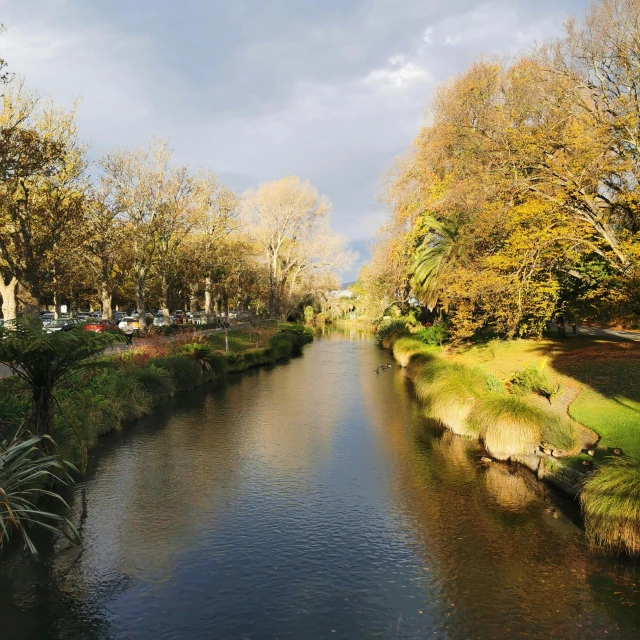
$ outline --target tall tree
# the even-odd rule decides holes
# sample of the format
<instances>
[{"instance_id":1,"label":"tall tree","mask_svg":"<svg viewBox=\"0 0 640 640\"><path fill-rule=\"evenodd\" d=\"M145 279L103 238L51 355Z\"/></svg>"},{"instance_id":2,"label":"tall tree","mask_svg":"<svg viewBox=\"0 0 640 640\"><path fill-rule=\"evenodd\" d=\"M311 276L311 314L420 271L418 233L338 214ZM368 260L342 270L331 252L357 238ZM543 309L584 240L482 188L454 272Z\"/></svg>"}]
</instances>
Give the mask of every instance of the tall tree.
<instances>
[{"instance_id":1,"label":"tall tree","mask_svg":"<svg viewBox=\"0 0 640 640\"><path fill-rule=\"evenodd\" d=\"M168 186L171 179L171 151L166 141L152 139L147 149L140 148L129 150L119 149L103 157L100 162L104 177L104 184L109 193L108 201L110 206L119 211L124 225L124 231L132 256L132 274L135 286L136 306L141 318L145 318L145 287L150 271L157 261L159 240L163 225L171 209L171 190Z\"/></svg>"},{"instance_id":2,"label":"tall tree","mask_svg":"<svg viewBox=\"0 0 640 640\"><path fill-rule=\"evenodd\" d=\"M74 109L66 113L49 101L41 106L38 97L26 91L21 83L16 83L8 89L2 97L2 112L0 116L0 293L3 299L3 312L5 319L11 320L16 316L18 283L22 288L24 305L37 310L45 282L50 278L57 248L66 236L76 232L81 217L84 186L83 174L85 167L84 148L78 143Z\"/></svg>"},{"instance_id":3,"label":"tall tree","mask_svg":"<svg viewBox=\"0 0 640 640\"><path fill-rule=\"evenodd\" d=\"M314 232L325 224L331 206L327 198L319 195L317 191L308 181L303 182L297 177L294 176L263 184L255 191L249 191L245 196L243 204L245 214L252 227L253 234L265 257L269 272L269 314L282 313L282 302L280 293L288 276L288 255L295 250L295 245L304 237L312 236Z\"/></svg>"}]
</instances>

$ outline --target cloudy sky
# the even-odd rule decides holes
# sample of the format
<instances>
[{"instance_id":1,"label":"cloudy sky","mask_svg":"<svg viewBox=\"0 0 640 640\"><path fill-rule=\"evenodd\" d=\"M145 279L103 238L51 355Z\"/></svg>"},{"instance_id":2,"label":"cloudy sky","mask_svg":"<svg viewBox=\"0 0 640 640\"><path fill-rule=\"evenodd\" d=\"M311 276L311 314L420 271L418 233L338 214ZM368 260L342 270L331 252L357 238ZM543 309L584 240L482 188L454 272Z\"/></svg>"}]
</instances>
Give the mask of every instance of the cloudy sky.
<instances>
[{"instance_id":1,"label":"cloudy sky","mask_svg":"<svg viewBox=\"0 0 640 640\"><path fill-rule=\"evenodd\" d=\"M367 243L386 214L376 199L382 174L407 146L418 131L434 87L481 54L508 55L559 33L566 16L582 13L588 0L182 0L0 0L0 20L8 30L0 38L0 57L6 58L11 70L25 76L29 86L65 105L80 97L79 123L85 139L91 143L94 157L116 145L145 144L151 134L170 138L179 161L211 168L237 191L293 173L309 180L333 201L333 226L347 235L365 260ZM357 265L343 280L354 280Z\"/></svg>"}]
</instances>

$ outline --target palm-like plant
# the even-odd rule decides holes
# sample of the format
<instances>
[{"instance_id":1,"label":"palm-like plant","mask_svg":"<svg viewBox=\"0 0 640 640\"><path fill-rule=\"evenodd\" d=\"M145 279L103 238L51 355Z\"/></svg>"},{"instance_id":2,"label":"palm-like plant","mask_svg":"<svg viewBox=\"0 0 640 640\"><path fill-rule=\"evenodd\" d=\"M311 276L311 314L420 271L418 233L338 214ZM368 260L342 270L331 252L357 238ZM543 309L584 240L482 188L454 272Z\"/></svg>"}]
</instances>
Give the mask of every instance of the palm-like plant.
<instances>
[{"instance_id":1,"label":"palm-like plant","mask_svg":"<svg viewBox=\"0 0 640 640\"><path fill-rule=\"evenodd\" d=\"M210 372L212 368L212 363L211 358L212 354L212 350L209 345L195 342L196 343L188 343L184 345L181 350L184 355L196 361L204 373Z\"/></svg>"},{"instance_id":2,"label":"palm-like plant","mask_svg":"<svg viewBox=\"0 0 640 640\"><path fill-rule=\"evenodd\" d=\"M30 427L34 433L51 435L53 425L55 397L54 392L55 388L80 369L93 365L92 358L103 352L108 345L119 339L115 331L98 334L87 332L80 328L67 332L45 333L38 319L19 319L12 327L0 327L0 362L9 366L14 375L22 379L30 389L32 396L32 412L30 418Z\"/></svg>"},{"instance_id":3,"label":"palm-like plant","mask_svg":"<svg viewBox=\"0 0 640 640\"><path fill-rule=\"evenodd\" d=\"M431 311L436 306L438 299L438 290L444 274L452 259L461 256L461 247L459 230L457 225L450 221L440 221L431 216L425 216L422 220L422 224L427 228L428 232L416 250L413 263L411 284L416 294Z\"/></svg>"},{"instance_id":4,"label":"palm-like plant","mask_svg":"<svg viewBox=\"0 0 640 640\"><path fill-rule=\"evenodd\" d=\"M28 533L28 527L34 525L55 532L61 532L72 541L80 539L77 530L69 520L60 515L46 511L38 507L36 503L40 498L48 497L58 501L67 506L63 498L57 493L47 488L54 483L66 484L73 481L69 473L74 467L56 456L43 453L42 444L46 443L49 449L53 443L48 436L29 436L19 432L11 441L0 443L0 547L8 541L13 531L17 531L30 551L36 554L36 549Z\"/></svg>"}]
</instances>

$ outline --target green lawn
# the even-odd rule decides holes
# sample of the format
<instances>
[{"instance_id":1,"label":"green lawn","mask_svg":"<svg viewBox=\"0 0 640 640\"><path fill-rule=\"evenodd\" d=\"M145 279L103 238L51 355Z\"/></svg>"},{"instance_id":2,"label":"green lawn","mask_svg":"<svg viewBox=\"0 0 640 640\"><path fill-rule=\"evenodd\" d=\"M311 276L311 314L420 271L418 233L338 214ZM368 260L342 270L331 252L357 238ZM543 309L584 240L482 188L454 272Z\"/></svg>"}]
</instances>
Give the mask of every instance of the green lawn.
<instances>
[{"instance_id":1,"label":"green lawn","mask_svg":"<svg viewBox=\"0 0 640 640\"><path fill-rule=\"evenodd\" d=\"M445 357L469 365L477 365L503 379L530 363L540 363L543 358L553 375L566 387L575 387L579 392L576 398L569 406L569 414L573 419L596 432L601 438L598 444L597 457L601 459L611 454L611 449L618 447L626 453L640 456L640 344L620 341L610 341L599 339L580 338L563 340L519 340L509 341L493 340L484 344L467 346L445 351Z\"/></svg>"}]
</instances>

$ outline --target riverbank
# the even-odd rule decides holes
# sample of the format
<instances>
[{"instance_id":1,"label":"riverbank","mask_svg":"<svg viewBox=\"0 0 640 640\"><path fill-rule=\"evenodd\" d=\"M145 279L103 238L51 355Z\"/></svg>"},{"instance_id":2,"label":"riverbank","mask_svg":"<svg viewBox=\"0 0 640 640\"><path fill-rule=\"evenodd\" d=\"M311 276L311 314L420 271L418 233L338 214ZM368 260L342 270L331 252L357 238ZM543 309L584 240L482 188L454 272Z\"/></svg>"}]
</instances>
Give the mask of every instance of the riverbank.
<instances>
[{"instance_id":1,"label":"riverbank","mask_svg":"<svg viewBox=\"0 0 640 640\"><path fill-rule=\"evenodd\" d=\"M255 367L272 365L300 354L303 346L314 339L312 330L298 325L273 321L256 327L244 327L226 334L221 332L205 335L194 332L181 333L168 340L160 336L137 340L133 348L99 357L92 366L77 373L56 391L56 412L53 437L57 444L61 457L82 467L86 466L87 454L101 435L122 429L126 425L150 413L160 404L177 393L190 390L230 374L239 373ZM16 376L0 379L0 428L2 437L9 437L19 429L30 409L30 393Z\"/></svg>"},{"instance_id":2,"label":"riverbank","mask_svg":"<svg viewBox=\"0 0 640 640\"><path fill-rule=\"evenodd\" d=\"M481 440L491 459L523 463L540 478L581 500L588 534L597 545L634 555L640 553L640 542L637 537L640 508L638 454L640 450L639 394L640 390L640 344L586 339L492 341L455 347L426 346L416 335L401 328L387 334L380 332L382 346L390 349L398 363L405 367L419 400L423 402L426 414L459 435ZM607 535L603 537L589 525L600 518L606 511ZM590 491L595 484L608 490Z\"/></svg>"}]
</instances>

